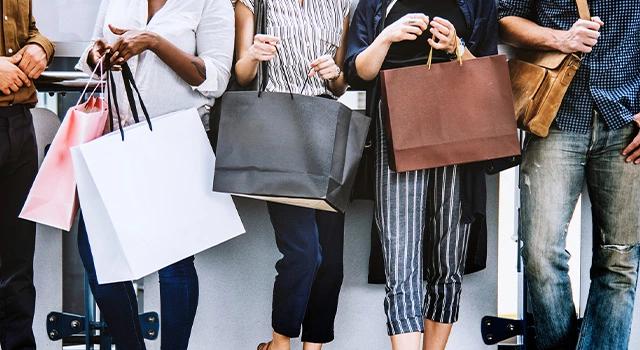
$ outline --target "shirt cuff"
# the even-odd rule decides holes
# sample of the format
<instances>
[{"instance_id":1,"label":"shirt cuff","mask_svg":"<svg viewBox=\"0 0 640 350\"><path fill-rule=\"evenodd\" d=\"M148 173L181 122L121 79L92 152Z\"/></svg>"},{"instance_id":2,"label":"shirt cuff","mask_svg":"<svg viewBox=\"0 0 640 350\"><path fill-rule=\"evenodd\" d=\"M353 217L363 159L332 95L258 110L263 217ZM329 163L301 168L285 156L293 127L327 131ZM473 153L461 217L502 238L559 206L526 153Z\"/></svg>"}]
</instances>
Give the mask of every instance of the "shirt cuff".
<instances>
[{"instance_id":1,"label":"shirt cuff","mask_svg":"<svg viewBox=\"0 0 640 350\"><path fill-rule=\"evenodd\" d=\"M46 38L42 35L38 34L28 39L27 44L35 44L40 46L44 50L47 57L48 63L50 63L53 59L55 51L55 46Z\"/></svg>"},{"instance_id":2,"label":"shirt cuff","mask_svg":"<svg viewBox=\"0 0 640 350\"><path fill-rule=\"evenodd\" d=\"M94 68L91 67L87 62L88 56L93 46L92 42L84 51L80 57L75 67L75 70L81 71L85 73L94 79L100 79L101 77L99 73L99 68L95 75L94 73L93 75ZM103 72L103 76L104 74L106 72Z\"/></svg>"},{"instance_id":3,"label":"shirt cuff","mask_svg":"<svg viewBox=\"0 0 640 350\"><path fill-rule=\"evenodd\" d=\"M226 88L226 85L222 86L221 82L220 71L214 62L210 58L206 57L201 57L205 64L206 78L203 83L196 87L192 85L192 89L198 91L205 96L209 98L216 98L221 96ZM228 82L228 78L224 80Z\"/></svg>"}]
</instances>

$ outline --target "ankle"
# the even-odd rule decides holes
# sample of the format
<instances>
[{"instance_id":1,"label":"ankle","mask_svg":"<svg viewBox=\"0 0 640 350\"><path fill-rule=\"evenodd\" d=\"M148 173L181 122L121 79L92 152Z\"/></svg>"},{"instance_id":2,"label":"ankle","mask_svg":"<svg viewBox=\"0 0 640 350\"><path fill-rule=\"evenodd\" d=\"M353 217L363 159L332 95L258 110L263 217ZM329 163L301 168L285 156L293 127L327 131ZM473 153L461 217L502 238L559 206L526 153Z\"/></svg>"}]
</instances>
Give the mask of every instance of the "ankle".
<instances>
[{"instance_id":1,"label":"ankle","mask_svg":"<svg viewBox=\"0 0 640 350\"><path fill-rule=\"evenodd\" d=\"M290 342L290 338L279 334L275 332L274 331L272 340L272 344L269 350L290 350L291 348Z\"/></svg>"}]
</instances>

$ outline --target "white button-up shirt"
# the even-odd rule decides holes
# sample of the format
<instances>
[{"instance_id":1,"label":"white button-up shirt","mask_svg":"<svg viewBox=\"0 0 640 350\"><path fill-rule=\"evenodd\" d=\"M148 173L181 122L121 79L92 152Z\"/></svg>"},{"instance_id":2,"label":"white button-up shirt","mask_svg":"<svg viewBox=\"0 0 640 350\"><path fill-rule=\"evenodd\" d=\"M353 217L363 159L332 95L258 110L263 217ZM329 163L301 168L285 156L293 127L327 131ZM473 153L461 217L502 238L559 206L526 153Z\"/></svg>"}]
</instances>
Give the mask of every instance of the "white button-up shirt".
<instances>
[{"instance_id":1,"label":"white button-up shirt","mask_svg":"<svg viewBox=\"0 0 640 350\"><path fill-rule=\"evenodd\" d=\"M148 0L102 0L92 40L102 39L112 44L118 38L108 29L108 24L123 29L147 30L157 33L185 52L196 55L204 60L206 68L206 80L199 86L195 87L188 84L154 53L148 50L128 61L144 102L152 118L175 111L213 105L216 98L222 95L228 84L232 64L235 32L233 7L229 0L167 0L165 5L148 21ZM120 73L115 72L114 79L118 88L117 96L122 117L130 124L132 119ZM89 46L80 59L77 68L89 74L93 71L87 63L87 57L93 45Z\"/></svg>"}]
</instances>

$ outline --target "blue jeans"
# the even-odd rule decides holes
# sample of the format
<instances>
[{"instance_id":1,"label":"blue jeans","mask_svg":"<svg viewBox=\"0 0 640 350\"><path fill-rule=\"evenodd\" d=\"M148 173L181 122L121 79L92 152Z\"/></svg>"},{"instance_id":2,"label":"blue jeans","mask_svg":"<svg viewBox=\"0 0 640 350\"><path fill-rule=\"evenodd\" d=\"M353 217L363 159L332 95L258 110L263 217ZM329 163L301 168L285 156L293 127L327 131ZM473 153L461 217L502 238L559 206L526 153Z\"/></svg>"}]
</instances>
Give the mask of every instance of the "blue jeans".
<instances>
[{"instance_id":1,"label":"blue jeans","mask_svg":"<svg viewBox=\"0 0 640 350\"><path fill-rule=\"evenodd\" d=\"M344 215L342 214L268 202L268 210L275 233L277 246L283 257L276 264L277 275L274 283L272 313L272 324L274 331L291 338L297 338L302 330L301 341L315 343L330 343L334 338L334 323L337 311L339 294L342 286L343 274Z\"/></svg>"},{"instance_id":2,"label":"blue jeans","mask_svg":"<svg viewBox=\"0 0 640 350\"><path fill-rule=\"evenodd\" d=\"M523 253L533 315L536 323L538 349L622 350L628 348L637 282L640 251L640 166L626 163L621 152L639 132L635 123L619 130L608 130L596 114L591 134L583 134L564 132L554 128L547 139L530 136L526 143L521 172L521 232L524 240ZM570 255L565 249L568 226L585 182L590 194L594 227L593 238L594 243L591 273L591 285L583 323L578 333L575 306L572 301L572 294L568 272Z\"/></svg>"},{"instance_id":3,"label":"blue jeans","mask_svg":"<svg viewBox=\"0 0 640 350\"><path fill-rule=\"evenodd\" d=\"M198 277L194 265L194 258L190 257L160 270L159 274L161 301L161 350L186 350L188 345L198 303L199 293ZM80 218L78 241L79 252L84 265L92 292L104 318L118 350L138 350L145 349L142 333L138 318L138 306L134 289L131 282L123 282L98 285L93 259L85 225L81 216Z\"/></svg>"}]
</instances>

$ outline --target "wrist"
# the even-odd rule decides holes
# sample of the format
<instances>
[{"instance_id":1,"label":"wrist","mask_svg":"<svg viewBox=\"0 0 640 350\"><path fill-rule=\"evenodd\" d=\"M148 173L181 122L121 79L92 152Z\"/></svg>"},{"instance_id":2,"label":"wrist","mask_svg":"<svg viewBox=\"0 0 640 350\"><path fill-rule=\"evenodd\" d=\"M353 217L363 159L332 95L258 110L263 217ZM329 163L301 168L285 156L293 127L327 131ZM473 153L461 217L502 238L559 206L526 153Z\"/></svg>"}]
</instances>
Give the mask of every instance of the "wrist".
<instances>
[{"instance_id":1,"label":"wrist","mask_svg":"<svg viewBox=\"0 0 640 350\"><path fill-rule=\"evenodd\" d=\"M148 31L145 32L147 50L148 49L155 52L157 49L160 43L161 39L159 35L154 32Z\"/></svg>"},{"instance_id":2,"label":"wrist","mask_svg":"<svg viewBox=\"0 0 640 350\"><path fill-rule=\"evenodd\" d=\"M553 39L548 41L548 42L551 49L565 53L571 53L568 49L569 33L568 31L556 30L552 30L551 37Z\"/></svg>"}]
</instances>

